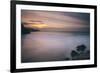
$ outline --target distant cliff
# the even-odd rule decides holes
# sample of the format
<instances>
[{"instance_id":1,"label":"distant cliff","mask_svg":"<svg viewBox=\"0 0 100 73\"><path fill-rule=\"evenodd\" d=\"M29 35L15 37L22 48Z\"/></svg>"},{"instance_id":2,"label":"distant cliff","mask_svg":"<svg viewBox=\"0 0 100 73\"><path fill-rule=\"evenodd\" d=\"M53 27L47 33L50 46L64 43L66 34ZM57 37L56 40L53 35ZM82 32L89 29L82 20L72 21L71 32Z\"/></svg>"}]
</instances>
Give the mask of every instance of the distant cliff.
<instances>
[{"instance_id":1,"label":"distant cliff","mask_svg":"<svg viewBox=\"0 0 100 73\"><path fill-rule=\"evenodd\" d=\"M21 25L21 34L29 34L31 32L39 31L39 30L32 28L28 28L24 27L23 22Z\"/></svg>"}]
</instances>

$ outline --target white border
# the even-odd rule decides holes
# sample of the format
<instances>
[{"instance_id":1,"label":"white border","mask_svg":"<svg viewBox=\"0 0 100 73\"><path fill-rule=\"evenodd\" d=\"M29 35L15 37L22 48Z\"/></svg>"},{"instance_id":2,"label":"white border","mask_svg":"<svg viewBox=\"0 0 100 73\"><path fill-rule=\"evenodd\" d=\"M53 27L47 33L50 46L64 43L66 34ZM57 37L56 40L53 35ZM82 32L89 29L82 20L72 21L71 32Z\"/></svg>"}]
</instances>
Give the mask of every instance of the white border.
<instances>
[{"instance_id":1,"label":"white border","mask_svg":"<svg viewBox=\"0 0 100 73\"><path fill-rule=\"evenodd\" d=\"M29 68L33 68L48 67L62 66L66 66L81 65L94 64L94 10L92 9L78 8L63 7L58 7L46 6L42 6L28 5L16 5L16 36L17 34L16 39L16 68L18 69ZM71 12L79 12L90 13L90 60L86 60L74 61L63 61L49 62L39 62L35 63L37 62L33 63L21 63L21 25L20 27L21 23L21 9L34 10L39 10L52 11L56 11Z\"/></svg>"}]
</instances>

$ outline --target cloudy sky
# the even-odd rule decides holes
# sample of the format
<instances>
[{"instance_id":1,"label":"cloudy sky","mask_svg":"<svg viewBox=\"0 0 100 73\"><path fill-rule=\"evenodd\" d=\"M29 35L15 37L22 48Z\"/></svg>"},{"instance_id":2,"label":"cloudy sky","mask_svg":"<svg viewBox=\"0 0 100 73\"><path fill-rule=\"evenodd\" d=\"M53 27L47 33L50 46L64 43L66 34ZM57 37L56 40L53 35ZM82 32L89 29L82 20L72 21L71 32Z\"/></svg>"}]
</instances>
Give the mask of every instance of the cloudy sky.
<instances>
[{"instance_id":1,"label":"cloudy sky","mask_svg":"<svg viewBox=\"0 0 100 73\"><path fill-rule=\"evenodd\" d=\"M90 14L88 13L83 13L67 12L61 12L49 11L45 11L29 10L21 10L21 22L24 23L25 23L24 26L30 28L34 28L38 29L42 31L83 31L88 32L90 27Z\"/></svg>"}]
</instances>

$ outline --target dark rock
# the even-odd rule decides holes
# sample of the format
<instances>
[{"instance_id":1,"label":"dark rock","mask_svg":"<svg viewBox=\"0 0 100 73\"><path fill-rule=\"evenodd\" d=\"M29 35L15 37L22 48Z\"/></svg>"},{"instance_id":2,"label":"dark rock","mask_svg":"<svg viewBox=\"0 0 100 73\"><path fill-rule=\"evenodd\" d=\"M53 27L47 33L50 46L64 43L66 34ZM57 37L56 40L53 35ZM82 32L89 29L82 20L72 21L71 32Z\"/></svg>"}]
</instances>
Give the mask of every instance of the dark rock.
<instances>
[{"instance_id":1,"label":"dark rock","mask_svg":"<svg viewBox=\"0 0 100 73\"><path fill-rule=\"evenodd\" d=\"M90 50L86 50L86 46L82 44L83 45L80 45L76 47L77 49L76 50L72 50L71 54L72 58L72 60L83 60L90 59Z\"/></svg>"},{"instance_id":2,"label":"dark rock","mask_svg":"<svg viewBox=\"0 0 100 73\"><path fill-rule=\"evenodd\" d=\"M73 57L75 57L79 55L76 51L72 50L71 55Z\"/></svg>"},{"instance_id":3,"label":"dark rock","mask_svg":"<svg viewBox=\"0 0 100 73\"><path fill-rule=\"evenodd\" d=\"M84 45L80 45L76 47L78 52L84 52L86 50L86 46Z\"/></svg>"},{"instance_id":4,"label":"dark rock","mask_svg":"<svg viewBox=\"0 0 100 73\"><path fill-rule=\"evenodd\" d=\"M65 57L65 60L69 60L71 59L67 57L66 59Z\"/></svg>"}]
</instances>

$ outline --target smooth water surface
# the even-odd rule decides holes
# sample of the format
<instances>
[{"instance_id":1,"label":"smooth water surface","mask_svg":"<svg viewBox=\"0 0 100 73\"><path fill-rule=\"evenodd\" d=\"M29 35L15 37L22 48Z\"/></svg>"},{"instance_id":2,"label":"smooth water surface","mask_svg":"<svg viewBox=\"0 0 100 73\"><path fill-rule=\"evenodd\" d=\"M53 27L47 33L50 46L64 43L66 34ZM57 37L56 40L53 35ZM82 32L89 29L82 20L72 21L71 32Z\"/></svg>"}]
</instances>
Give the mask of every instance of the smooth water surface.
<instances>
[{"instance_id":1,"label":"smooth water surface","mask_svg":"<svg viewBox=\"0 0 100 73\"><path fill-rule=\"evenodd\" d=\"M61 61L65 59L67 57L69 57L70 59L71 55L70 54L72 50L75 50L78 45L84 44L89 51L90 47L90 37L88 33L80 33L74 32L76 33L71 32L73 33L69 32L71 33L67 32L32 32L29 34L22 35L22 41L21 56L22 62L34 62L49 61L56 61L60 60Z\"/></svg>"}]
</instances>

